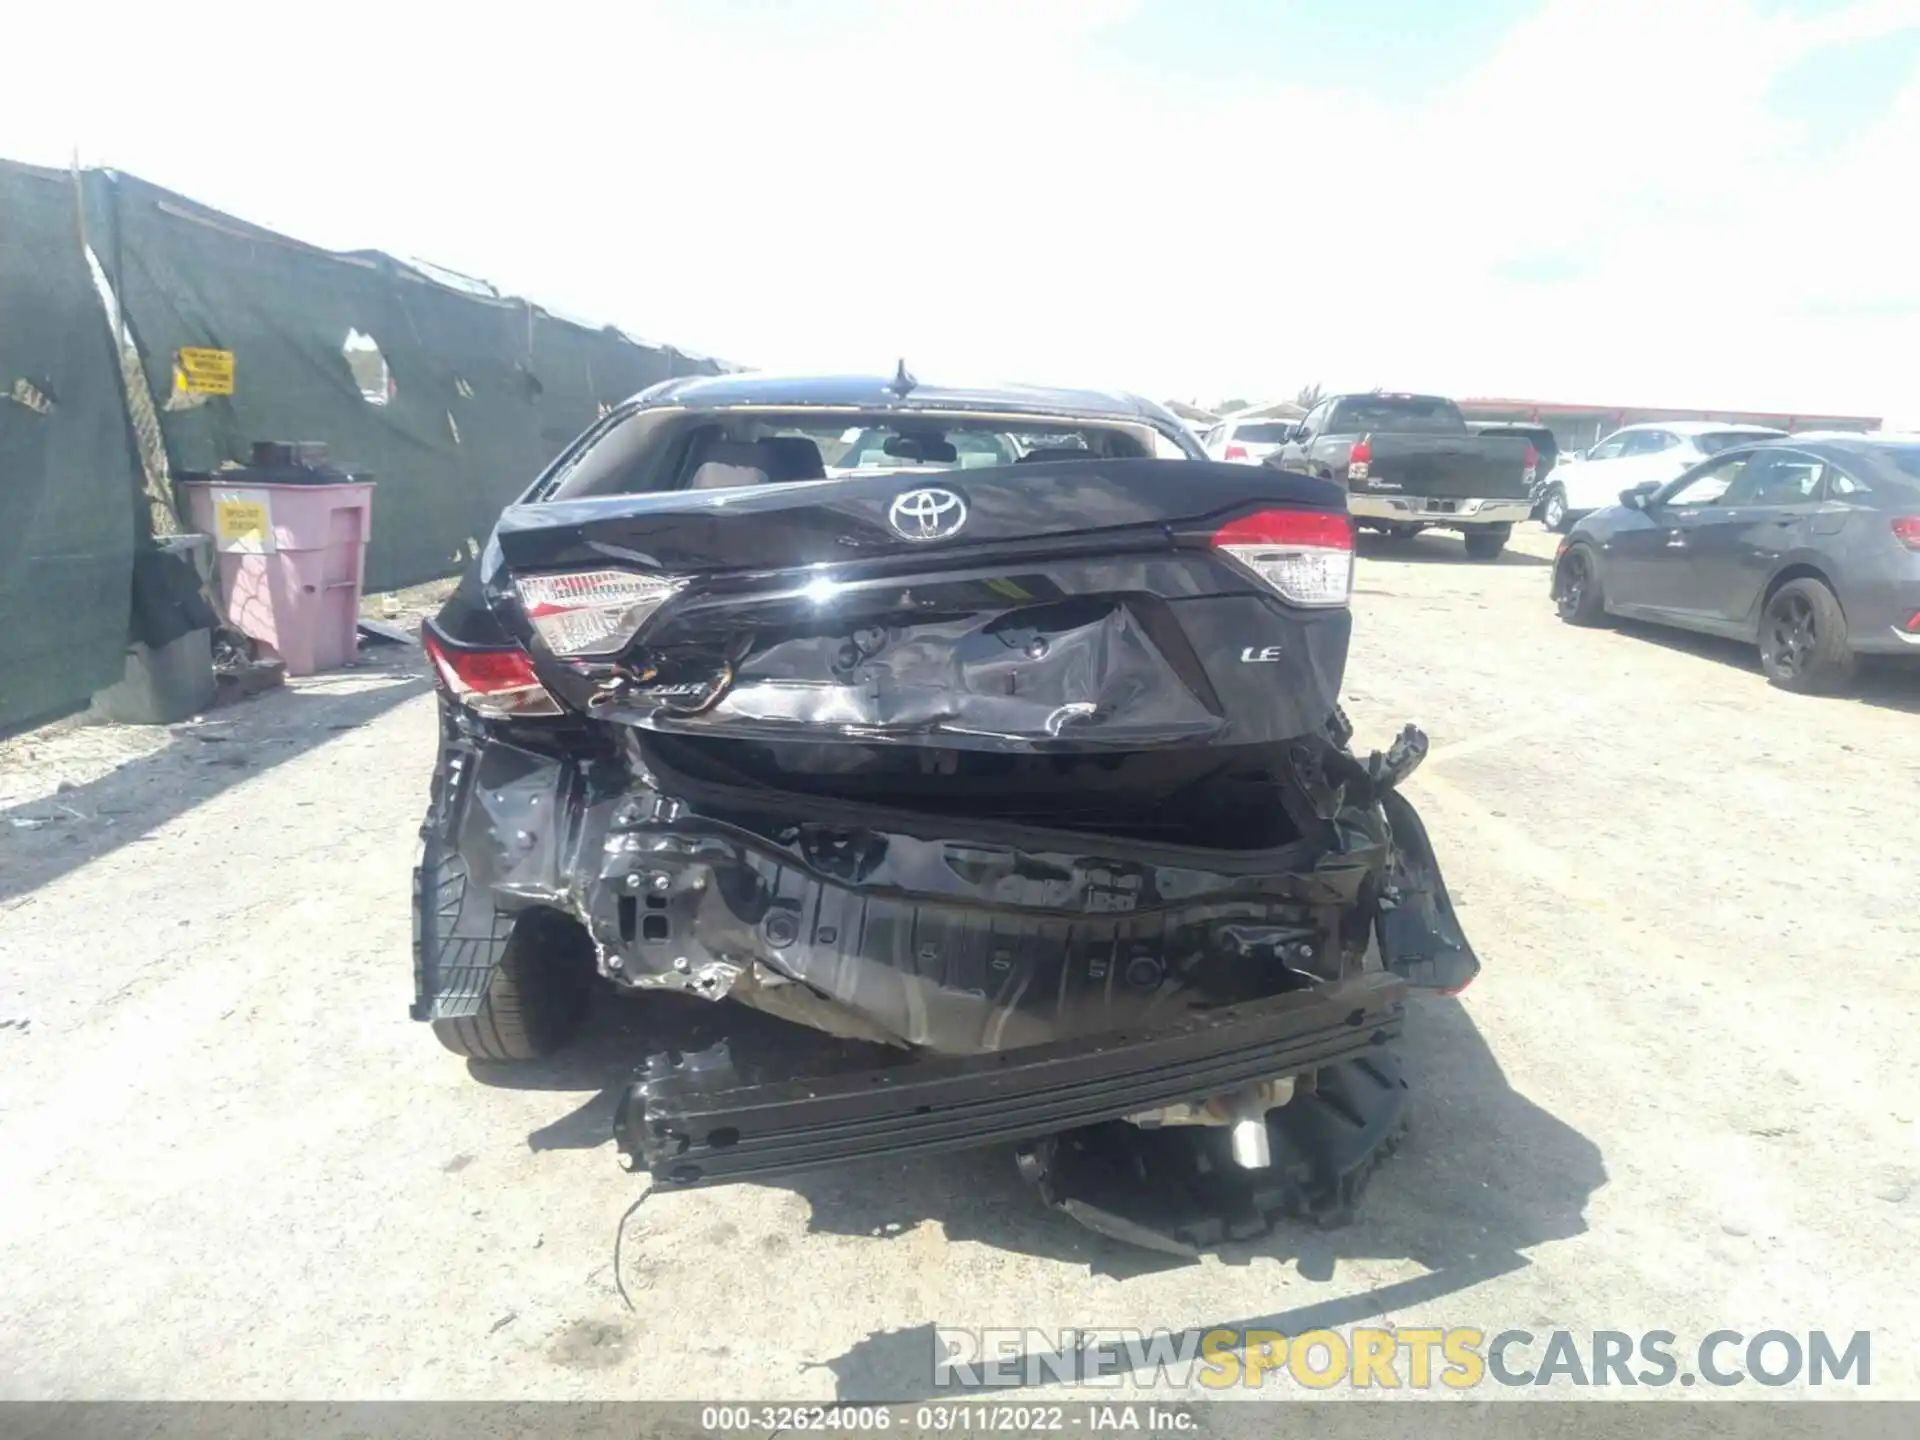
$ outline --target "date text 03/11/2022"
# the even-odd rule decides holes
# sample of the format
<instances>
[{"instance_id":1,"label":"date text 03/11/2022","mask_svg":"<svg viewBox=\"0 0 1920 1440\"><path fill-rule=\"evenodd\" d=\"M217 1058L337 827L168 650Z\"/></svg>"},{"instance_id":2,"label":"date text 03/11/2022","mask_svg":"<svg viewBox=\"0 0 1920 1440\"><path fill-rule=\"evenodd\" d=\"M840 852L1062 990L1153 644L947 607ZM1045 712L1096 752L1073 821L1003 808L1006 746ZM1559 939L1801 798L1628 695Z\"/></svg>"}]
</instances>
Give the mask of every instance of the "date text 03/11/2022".
<instances>
[{"instance_id":1,"label":"date text 03/11/2022","mask_svg":"<svg viewBox=\"0 0 1920 1440\"><path fill-rule=\"evenodd\" d=\"M702 1407L700 1428L711 1433L813 1431L866 1434L891 1431L1025 1434L1075 1431L1097 1433L1185 1434L1198 1428L1193 1411L1182 1406L1144 1403L1040 1404L1000 1404L985 1402L952 1402L902 1406L872 1405L722 1405Z\"/></svg>"}]
</instances>

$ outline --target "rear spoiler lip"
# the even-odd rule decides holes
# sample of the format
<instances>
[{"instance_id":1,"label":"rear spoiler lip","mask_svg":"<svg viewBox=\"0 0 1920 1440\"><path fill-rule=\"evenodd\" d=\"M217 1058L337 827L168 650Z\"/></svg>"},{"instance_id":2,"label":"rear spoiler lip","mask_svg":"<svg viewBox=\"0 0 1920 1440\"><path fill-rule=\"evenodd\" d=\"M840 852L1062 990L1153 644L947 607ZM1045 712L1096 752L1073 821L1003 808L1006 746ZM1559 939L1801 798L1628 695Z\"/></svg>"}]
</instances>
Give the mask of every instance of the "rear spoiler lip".
<instances>
[{"instance_id":1,"label":"rear spoiler lip","mask_svg":"<svg viewBox=\"0 0 1920 1440\"><path fill-rule=\"evenodd\" d=\"M1182 532L1264 506L1336 511L1346 506L1344 489L1325 480L1276 469L1210 461L1133 459L1116 461L1064 461L952 471L939 484L962 494L973 508L969 529L950 540L909 543L888 530L886 509L902 491L930 484L929 477L884 474L699 492L680 491L510 504L495 525L493 542L513 569L535 571L621 563L674 573L729 574L890 560L921 568L930 556L1002 554L1085 553L1129 534ZM1069 514L1051 491L1078 479L1094 483L1087 497L1067 497ZM1086 529L1086 517L1107 522ZM754 556L755 548L783 553Z\"/></svg>"}]
</instances>

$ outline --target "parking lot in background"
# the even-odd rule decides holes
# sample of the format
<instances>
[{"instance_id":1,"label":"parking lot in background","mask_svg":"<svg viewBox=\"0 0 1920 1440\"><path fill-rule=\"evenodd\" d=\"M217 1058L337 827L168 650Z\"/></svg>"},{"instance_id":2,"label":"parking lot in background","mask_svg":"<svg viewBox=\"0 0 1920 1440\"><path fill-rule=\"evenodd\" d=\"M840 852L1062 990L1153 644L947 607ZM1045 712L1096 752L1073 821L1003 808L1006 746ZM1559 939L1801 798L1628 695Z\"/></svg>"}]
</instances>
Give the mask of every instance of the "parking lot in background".
<instances>
[{"instance_id":1,"label":"parking lot in background","mask_svg":"<svg viewBox=\"0 0 1920 1440\"><path fill-rule=\"evenodd\" d=\"M1044 1210L999 1150L866 1165L769 1184L651 1197L620 1226L643 1184L616 1166L608 1133L613 1091L644 1042L644 1006L607 1003L581 1046L547 1065L469 1069L410 1021L409 877L435 741L433 704L417 651L373 651L359 669L295 684L171 732L59 729L0 745L0 1274L0 1393L10 1397L918 1397L929 1393L934 1327L1513 1327L1533 1329L1873 1331L1872 1395L1920 1397L1920 1048L1914 1045L1920 917L1914 902L1920 675L1869 674L1854 698L1802 699L1768 687L1747 648L1638 627L1582 631L1559 623L1546 596L1554 538L1528 525L1497 565L1468 564L1454 535L1363 546L1345 698L1361 751L1415 719L1434 749L1411 782L1485 972L1461 999L1419 1001L1408 1031L1417 1110L1411 1141L1377 1173L1357 1224L1335 1233L1293 1227L1187 1264L1104 1240Z\"/></svg>"}]
</instances>

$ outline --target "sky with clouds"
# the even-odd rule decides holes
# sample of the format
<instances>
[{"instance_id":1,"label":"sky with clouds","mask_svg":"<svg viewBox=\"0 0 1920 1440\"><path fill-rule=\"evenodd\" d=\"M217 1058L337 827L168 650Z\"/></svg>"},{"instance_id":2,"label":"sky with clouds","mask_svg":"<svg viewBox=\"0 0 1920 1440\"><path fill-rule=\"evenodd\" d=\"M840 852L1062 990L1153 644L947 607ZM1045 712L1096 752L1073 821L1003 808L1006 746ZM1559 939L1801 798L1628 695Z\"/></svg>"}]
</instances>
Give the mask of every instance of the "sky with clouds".
<instances>
[{"instance_id":1,"label":"sky with clouds","mask_svg":"<svg viewBox=\"0 0 1920 1440\"><path fill-rule=\"evenodd\" d=\"M1287 394L1306 382L1619 403L1869 413L1920 424L1920 0L967 0L629 0L506 6L247 4L200 0L191 7L15 6L6 23L9 51L43 58L0 85L0 156L112 165L317 243L422 256L566 311L762 367L885 370L903 353L923 377L1107 384L1181 398Z\"/></svg>"}]
</instances>

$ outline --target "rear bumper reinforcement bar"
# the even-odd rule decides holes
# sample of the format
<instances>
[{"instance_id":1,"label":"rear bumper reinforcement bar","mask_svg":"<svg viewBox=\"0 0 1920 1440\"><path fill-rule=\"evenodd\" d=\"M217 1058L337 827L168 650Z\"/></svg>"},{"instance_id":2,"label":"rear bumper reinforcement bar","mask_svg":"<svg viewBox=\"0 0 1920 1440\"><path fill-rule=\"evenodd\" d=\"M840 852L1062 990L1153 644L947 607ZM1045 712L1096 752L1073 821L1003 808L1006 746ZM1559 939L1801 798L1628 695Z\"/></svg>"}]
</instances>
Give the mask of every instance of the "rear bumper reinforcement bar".
<instances>
[{"instance_id":1,"label":"rear bumper reinforcement bar","mask_svg":"<svg viewBox=\"0 0 1920 1440\"><path fill-rule=\"evenodd\" d=\"M1372 973L1331 985L1197 1014L1151 1032L1106 1034L974 1056L933 1058L875 1070L749 1086L731 1084L730 1066L715 1070L698 1057L656 1057L647 1074L624 1090L614 1121L615 1138L629 1169L647 1169L658 1184L688 1186L756 1178L884 1155L952 1150L1036 1138L1360 1057L1399 1036L1407 984L1392 973Z\"/></svg>"}]
</instances>

